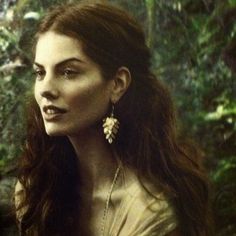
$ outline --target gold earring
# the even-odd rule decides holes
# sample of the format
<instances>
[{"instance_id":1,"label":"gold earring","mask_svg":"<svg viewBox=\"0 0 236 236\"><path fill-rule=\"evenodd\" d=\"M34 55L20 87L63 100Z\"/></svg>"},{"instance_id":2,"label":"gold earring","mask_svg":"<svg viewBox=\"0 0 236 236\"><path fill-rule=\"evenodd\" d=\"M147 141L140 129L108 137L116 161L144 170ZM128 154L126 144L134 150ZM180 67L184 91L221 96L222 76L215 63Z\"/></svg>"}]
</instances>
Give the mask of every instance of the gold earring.
<instances>
[{"instance_id":1,"label":"gold earring","mask_svg":"<svg viewBox=\"0 0 236 236\"><path fill-rule=\"evenodd\" d=\"M114 104L112 104L112 110L110 116L103 119L103 131L105 135L105 137L108 141L111 144L115 138L116 133L117 134L119 127L119 121L114 116Z\"/></svg>"}]
</instances>

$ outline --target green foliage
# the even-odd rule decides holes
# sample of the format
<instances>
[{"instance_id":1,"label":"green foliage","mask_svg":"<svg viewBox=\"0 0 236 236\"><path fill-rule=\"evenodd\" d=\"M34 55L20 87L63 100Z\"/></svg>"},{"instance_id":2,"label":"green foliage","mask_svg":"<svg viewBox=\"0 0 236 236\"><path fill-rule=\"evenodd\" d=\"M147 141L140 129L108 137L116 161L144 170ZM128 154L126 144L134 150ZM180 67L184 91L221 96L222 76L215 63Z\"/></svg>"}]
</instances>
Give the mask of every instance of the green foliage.
<instances>
[{"instance_id":1,"label":"green foliage","mask_svg":"<svg viewBox=\"0 0 236 236\"><path fill-rule=\"evenodd\" d=\"M173 93L179 116L185 136L193 136L205 151L206 161L215 190L215 195L213 205L216 222L216 236L226 236L236 234L235 224L236 220L235 184L236 176L236 82L235 78L236 70L236 0L215 1L209 0L137 0L133 1L117 0L112 0L113 3L121 5L133 14L141 22L148 37L148 41L153 53L153 69L158 76L168 84ZM24 123L23 106L26 92L30 91L32 86L31 65L32 55L31 51L33 35L38 22L38 18L42 16L46 10L55 3L68 2L63 0L46 1L20 0L11 5L5 0L4 7L0 8L0 13L4 15L4 20L0 20L0 145L0 172L4 174L12 162L16 161L20 153L20 144L24 139ZM33 17L26 17L29 12Z\"/></svg>"},{"instance_id":2,"label":"green foliage","mask_svg":"<svg viewBox=\"0 0 236 236\"><path fill-rule=\"evenodd\" d=\"M236 27L235 21L236 15L235 1L197 1L184 0L180 1L158 1L159 10L157 11L156 18L157 25L155 35L157 36L154 47L154 69L159 75L170 87L173 91L180 119L184 121L183 132L187 136L193 136L203 148L205 152L207 164L211 172L212 181L215 187L214 208L217 235L232 235L236 233L235 223L236 221L236 210L235 191L236 187L234 183L236 179L235 163L236 143L236 89L235 72L236 59L235 55L236 45L235 31Z\"/></svg>"},{"instance_id":3,"label":"green foliage","mask_svg":"<svg viewBox=\"0 0 236 236\"><path fill-rule=\"evenodd\" d=\"M236 155L225 159L223 159L219 162L215 171L212 175L212 179L214 180L216 191L215 202L215 216L218 224L217 227L219 231L218 235L222 236L227 235L233 235L236 231L236 227L235 223L236 219L236 201L235 197L236 193L236 181L231 181L235 179L236 167Z\"/></svg>"}]
</instances>

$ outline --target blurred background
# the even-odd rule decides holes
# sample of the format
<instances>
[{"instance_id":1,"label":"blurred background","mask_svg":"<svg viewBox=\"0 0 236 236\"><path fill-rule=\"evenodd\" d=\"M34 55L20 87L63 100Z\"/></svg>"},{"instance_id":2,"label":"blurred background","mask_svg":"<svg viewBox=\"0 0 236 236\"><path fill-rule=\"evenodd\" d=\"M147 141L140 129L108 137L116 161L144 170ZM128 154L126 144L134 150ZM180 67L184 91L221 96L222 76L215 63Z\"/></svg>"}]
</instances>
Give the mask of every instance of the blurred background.
<instances>
[{"instance_id":1,"label":"blurred background","mask_svg":"<svg viewBox=\"0 0 236 236\"><path fill-rule=\"evenodd\" d=\"M147 36L147 40L153 55L153 71L170 87L176 105L179 121L179 126L185 138L192 138L202 150L204 157L204 162L208 171L213 190L212 201L216 231L215 236L236 236L236 78L236 0L120 0L107 1L121 6L135 16L142 25ZM14 217L11 213L13 208L12 194L14 190L15 178L17 174L16 167L21 151L20 145L24 140L24 107L27 102L26 95L32 92L33 77L31 68L32 54L32 39L39 20L50 6L59 3L80 1L46 0L0 0L0 235L8 236L17 235Z\"/></svg>"}]
</instances>

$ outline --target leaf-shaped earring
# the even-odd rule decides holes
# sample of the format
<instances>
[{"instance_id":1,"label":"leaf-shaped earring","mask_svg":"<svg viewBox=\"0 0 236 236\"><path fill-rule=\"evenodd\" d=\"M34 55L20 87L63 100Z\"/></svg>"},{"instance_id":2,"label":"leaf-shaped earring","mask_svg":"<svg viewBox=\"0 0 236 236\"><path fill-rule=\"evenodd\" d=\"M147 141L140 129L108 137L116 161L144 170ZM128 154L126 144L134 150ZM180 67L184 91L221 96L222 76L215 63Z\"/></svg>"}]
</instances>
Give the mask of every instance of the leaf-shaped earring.
<instances>
[{"instance_id":1,"label":"leaf-shaped earring","mask_svg":"<svg viewBox=\"0 0 236 236\"><path fill-rule=\"evenodd\" d=\"M119 128L119 121L114 116L114 104L112 104L112 110L110 116L105 118L103 121L103 131L105 135L105 137L108 141L111 144L115 138Z\"/></svg>"}]
</instances>

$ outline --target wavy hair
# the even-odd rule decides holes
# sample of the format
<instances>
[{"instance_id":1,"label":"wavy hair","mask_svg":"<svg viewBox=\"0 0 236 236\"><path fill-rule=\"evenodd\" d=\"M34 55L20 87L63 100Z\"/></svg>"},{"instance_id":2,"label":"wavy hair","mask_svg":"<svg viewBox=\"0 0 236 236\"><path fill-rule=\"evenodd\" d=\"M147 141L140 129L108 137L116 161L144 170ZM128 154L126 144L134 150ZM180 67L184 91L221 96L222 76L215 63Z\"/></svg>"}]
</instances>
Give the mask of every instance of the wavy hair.
<instances>
[{"instance_id":1,"label":"wavy hair","mask_svg":"<svg viewBox=\"0 0 236 236\"><path fill-rule=\"evenodd\" d=\"M105 79L111 79L119 67L124 66L130 70L132 81L126 93L116 105L116 113L121 125L118 136L113 145L122 163L133 168L136 172L142 184L146 179L162 189L172 203L178 219L181 235L188 236L209 236L209 191L207 179L198 154L193 155L189 146L178 141L176 130L175 112L169 91L156 77L150 70L150 51L146 45L143 31L140 25L129 15L124 11L108 4L93 3L95 4L72 4L54 7L43 19L39 27L36 39L42 34L48 31L52 31L75 38L82 43L85 54L99 65ZM29 107L29 113L26 143L19 171L19 180L24 190L20 207L25 209L21 220L21 229L22 235L31 235L34 231L39 235L74 235L79 226L77 216L80 209L80 203L78 162L72 146L66 137L50 137L46 134L39 109L34 98ZM152 194L150 190L144 185L145 190Z\"/></svg>"}]
</instances>

